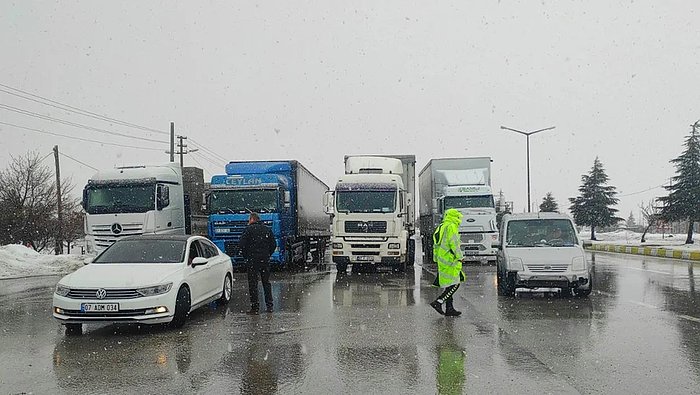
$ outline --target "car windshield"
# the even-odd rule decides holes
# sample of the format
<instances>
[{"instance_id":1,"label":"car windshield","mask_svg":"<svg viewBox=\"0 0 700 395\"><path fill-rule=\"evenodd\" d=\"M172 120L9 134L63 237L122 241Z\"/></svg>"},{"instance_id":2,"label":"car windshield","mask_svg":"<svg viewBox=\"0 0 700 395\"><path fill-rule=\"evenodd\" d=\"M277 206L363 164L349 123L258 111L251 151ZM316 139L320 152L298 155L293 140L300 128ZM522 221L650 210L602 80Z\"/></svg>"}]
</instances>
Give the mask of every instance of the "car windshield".
<instances>
[{"instance_id":1,"label":"car windshield","mask_svg":"<svg viewBox=\"0 0 700 395\"><path fill-rule=\"evenodd\" d=\"M508 222L506 233L506 246L513 247L538 247L547 246L570 247L578 244L574 229L571 222L565 219L529 219L527 220L512 220Z\"/></svg>"},{"instance_id":2,"label":"car windshield","mask_svg":"<svg viewBox=\"0 0 700 395\"><path fill-rule=\"evenodd\" d=\"M396 203L396 191L336 191L336 204L338 212L363 213L390 213L395 211Z\"/></svg>"},{"instance_id":3,"label":"car windshield","mask_svg":"<svg viewBox=\"0 0 700 395\"><path fill-rule=\"evenodd\" d=\"M256 212L265 213L276 212L278 209L278 189L270 190L213 190L209 196L209 208L212 213L247 213L251 211Z\"/></svg>"},{"instance_id":4,"label":"car windshield","mask_svg":"<svg viewBox=\"0 0 700 395\"><path fill-rule=\"evenodd\" d=\"M184 261L186 241L182 240L164 240L142 239L140 240L122 240L115 243L108 248L93 261L93 263L102 264L145 263L178 263Z\"/></svg>"},{"instance_id":5,"label":"car windshield","mask_svg":"<svg viewBox=\"0 0 700 395\"><path fill-rule=\"evenodd\" d=\"M91 186L86 189L85 211L90 214L142 213L155 209L155 184L105 184L107 185Z\"/></svg>"}]
</instances>

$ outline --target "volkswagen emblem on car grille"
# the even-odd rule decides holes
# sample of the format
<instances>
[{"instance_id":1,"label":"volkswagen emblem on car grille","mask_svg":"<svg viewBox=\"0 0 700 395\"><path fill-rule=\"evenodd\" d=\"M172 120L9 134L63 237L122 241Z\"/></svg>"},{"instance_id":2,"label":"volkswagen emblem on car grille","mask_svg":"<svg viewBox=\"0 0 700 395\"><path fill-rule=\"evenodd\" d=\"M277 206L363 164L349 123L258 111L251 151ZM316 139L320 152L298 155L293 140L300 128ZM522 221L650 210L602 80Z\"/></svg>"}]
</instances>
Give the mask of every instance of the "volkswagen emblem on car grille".
<instances>
[{"instance_id":1,"label":"volkswagen emblem on car grille","mask_svg":"<svg viewBox=\"0 0 700 395\"><path fill-rule=\"evenodd\" d=\"M96 291L96 295L95 293L97 299L104 299L106 296L107 295L107 291L106 290L101 288Z\"/></svg>"},{"instance_id":2,"label":"volkswagen emblem on car grille","mask_svg":"<svg viewBox=\"0 0 700 395\"><path fill-rule=\"evenodd\" d=\"M111 230L113 234L120 234L122 231L123 230L121 225L119 223L115 223L111 225Z\"/></svg>"}]
</instances>

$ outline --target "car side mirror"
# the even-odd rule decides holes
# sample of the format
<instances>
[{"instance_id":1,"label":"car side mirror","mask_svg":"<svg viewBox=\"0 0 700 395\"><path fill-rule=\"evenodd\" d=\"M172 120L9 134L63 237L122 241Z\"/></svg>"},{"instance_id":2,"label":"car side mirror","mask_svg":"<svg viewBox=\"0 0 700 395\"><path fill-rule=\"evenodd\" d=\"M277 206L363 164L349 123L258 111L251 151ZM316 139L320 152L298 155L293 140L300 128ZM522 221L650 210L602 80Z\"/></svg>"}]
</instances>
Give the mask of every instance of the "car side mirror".
<instances>
[{"instance_id":1,"label":"car side mirror","mask_svg":"<svg viewBox=\"0 0 700 395\"><path fill-rule=\"evenodd\" d=\"M192 261L192 262L191 266L194 267L202 265L206 265L208 263L208 259L203 257L195 257Z\"/></svg>"}]
</instances>

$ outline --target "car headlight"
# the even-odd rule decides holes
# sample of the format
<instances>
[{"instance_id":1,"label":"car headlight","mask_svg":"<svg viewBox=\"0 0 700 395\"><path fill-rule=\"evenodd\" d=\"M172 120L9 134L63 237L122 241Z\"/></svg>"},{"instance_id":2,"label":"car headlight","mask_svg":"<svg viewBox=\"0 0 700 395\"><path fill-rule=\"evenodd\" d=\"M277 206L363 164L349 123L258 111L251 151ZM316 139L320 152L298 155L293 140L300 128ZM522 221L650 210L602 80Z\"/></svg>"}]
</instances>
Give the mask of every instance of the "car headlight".
<instances>
[{"instance_id":1,"label":"car headlight","mask_svg":"<svg viewBox=\"0 0 700 395\"><path fill-rule=\"evenodd\" d=\"M585 270L586 264L585 258L581 256L577 257L572 258L572 268L574 271L578 271Z\"/></svg>"},{"instance_id":2,"label":"car headlight","mask_svg":"<svg viewBox=\"0 0 700 395\"><path fill-rule=\"evenodd\" d=\"M172 287L172 283L167 283L169 284L165 284L149 287L140 288L136 290L138 293L145 297L157 295L162 294L169 292Z\"/></svg>"},{"instance_id":3,"label":"car headlight","mask_svg":"<svg viewBox=\"0 0 700 395\"><path fill-rule=\"evenodd\" d=\"M508 260L509 265L508 269L511 270L524 270L523 262L521 258L513 257L509 257Z\"/></svg>"},{"instance_id":4,"label":"car headlight","mask_svg":"<svg viewBox=\"0 0 700 395\"><path fill-rule=\"evenodd\" d=\"M389 243L388 246L389 249L400 249L400 243Z\"/></svg>"},{"instance_id":5,"label":"car headlight","mask_svg":"<svg viewBox=\"0 0 700 395\"><path fill-rule=\"evenodd\" d=\"M343 244L341 243L332 243L332 248L335 249L341 249L343 248Z\"/></svg>"},{"instance_id":6,"label":"car headlight","mask_svg":"<svg viewBox=\"0 0 700 395\"><path fill-rule=\"evenodd\" d=\"M71 289L62 285L58 284L56 287L55 293L60 296L62 296L64 297L68 295Z\"/></svg>"}]
</instances>

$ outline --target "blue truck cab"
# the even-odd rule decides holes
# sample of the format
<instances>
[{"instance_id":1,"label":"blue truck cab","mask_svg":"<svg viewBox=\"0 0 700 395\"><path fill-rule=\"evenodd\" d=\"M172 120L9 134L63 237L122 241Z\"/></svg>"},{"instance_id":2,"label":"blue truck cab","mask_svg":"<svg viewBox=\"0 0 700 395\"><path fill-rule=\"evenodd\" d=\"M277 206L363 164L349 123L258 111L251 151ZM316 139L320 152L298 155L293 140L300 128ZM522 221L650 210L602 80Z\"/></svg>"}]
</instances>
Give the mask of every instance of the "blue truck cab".
<instances>
[{"instance_id":1,"label":"blue truck cab","mask_svg":"<svg viewBox=\"0 0 700 395\"><path fill-rule=\"evenodd\" d=\"M243 260L239 245L240 238L247 225L250 212L258 213L263 223L272 229L277 244L277 248L271 258L271 265L276 266L286 266L306 263L309 258L321 260L330 235L329 219L323 209L323 196L328 187L296 161L248 161L246 162L231 162L226 165L226 175L213 175L207 199L208 223L208 236L219 248L230 256L234 265L242 264Z\"/></svg>"}]
</instances>

